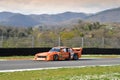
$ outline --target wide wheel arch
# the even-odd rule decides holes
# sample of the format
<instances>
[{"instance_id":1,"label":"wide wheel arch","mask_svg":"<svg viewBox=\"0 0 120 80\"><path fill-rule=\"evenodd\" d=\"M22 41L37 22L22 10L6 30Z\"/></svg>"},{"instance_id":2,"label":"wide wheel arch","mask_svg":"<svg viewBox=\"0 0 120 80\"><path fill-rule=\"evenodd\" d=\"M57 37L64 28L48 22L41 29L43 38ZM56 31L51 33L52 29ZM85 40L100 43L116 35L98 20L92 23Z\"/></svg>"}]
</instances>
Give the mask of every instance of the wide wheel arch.
<instances>
[{"instance_id":1,"label":"wide wheel arch","mask_svg":"<svg viewBox=\"0 0 120 80\"><path fill-rule=\"evenodd\" d=\"M78 54L74 54L73 56L73 60L78 60L79 58Z\"/></svg>"},{"instance_id":2,"label":"wide wheel arch","mask_svg":"<svg viewBox=\"0 0 120 80\"><path fill-rule=\"evenodd\" d=\"M59 56L56 54L53 55L53 60L56 61L60 60L59 59Z\"/></svg>"}]
</instances>

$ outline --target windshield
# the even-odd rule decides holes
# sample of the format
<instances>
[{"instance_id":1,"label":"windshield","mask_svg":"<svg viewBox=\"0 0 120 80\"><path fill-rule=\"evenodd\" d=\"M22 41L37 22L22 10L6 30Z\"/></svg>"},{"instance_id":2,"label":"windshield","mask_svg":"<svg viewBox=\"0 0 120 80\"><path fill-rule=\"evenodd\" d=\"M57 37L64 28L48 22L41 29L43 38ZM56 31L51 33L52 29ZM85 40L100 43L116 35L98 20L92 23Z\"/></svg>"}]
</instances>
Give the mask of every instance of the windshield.
<instances>
[{"instance_id":1,"label":"windshield","mask_svg":"<svg viewBox=\"0 0 120 80\"><path fill-rule=\"evenodd\" d=\"M60 48L53 48L48 52L60 52Z\"/></svg>"}]
</instances>

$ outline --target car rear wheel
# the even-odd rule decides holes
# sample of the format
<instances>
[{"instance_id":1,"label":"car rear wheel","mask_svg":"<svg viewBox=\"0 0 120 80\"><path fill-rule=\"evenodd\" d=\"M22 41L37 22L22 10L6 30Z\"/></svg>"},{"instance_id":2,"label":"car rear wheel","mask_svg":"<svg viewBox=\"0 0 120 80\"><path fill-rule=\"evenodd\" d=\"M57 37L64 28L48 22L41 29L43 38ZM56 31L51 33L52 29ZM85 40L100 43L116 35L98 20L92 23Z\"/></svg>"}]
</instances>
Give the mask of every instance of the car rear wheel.
<instances>
[{"instance_id":1,"label":"car rear wheel","mask_svg":"<svg viewBox=\"0 0 120 80\"><path fill-rule=\"evenodd\" d=\"M78 60L78 56L79 55L75 54L74 53L73 60Z\"/></svg>"},{"instance_id":2,"label":"car rear wheel","mask_svg":"<svg viewBox=\"0 0 120 80\"><path fill-rule=\"evenodd\" d=\"M58 61L59 59L58 55L54 55L53 58L54 61Z\"/></svg>"}]
</instances>

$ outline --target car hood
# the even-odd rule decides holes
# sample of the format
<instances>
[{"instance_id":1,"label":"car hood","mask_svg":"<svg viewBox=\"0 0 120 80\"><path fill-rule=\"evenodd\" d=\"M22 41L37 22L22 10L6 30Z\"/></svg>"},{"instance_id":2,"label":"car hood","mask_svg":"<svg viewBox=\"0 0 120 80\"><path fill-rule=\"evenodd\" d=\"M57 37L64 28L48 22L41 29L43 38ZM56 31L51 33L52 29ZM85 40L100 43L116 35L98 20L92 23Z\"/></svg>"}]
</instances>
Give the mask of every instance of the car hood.
<instances>
[{"instance_id":1,"label":"car hood","mask_svg":"<svg viewBox=\"0 0 120 80\"><path fill-rule=\"evenodd\" d=\"M38 53L35 55L40 56L47 56L53 53L57 53L55 52L45 52L41 53Z\"/></svg>"}]
</instances>

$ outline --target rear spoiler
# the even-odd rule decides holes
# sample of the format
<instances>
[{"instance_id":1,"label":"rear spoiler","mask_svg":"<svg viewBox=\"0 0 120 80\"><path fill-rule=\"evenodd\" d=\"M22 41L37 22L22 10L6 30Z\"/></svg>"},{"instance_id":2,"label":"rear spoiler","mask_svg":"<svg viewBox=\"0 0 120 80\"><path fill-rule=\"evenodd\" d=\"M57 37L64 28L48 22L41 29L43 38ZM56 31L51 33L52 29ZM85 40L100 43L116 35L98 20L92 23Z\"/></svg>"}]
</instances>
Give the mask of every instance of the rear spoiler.
<instances>
[{"instance_id":1,"label":"rear spoiler","mask_svg":"<svg viewBox=\"0 0 120 80\"><path fill-rule=\"evenodd\" d=\"M78 51L80 51L84 48L73 48L71 49Z\"/></svg>"}]
</instances>

